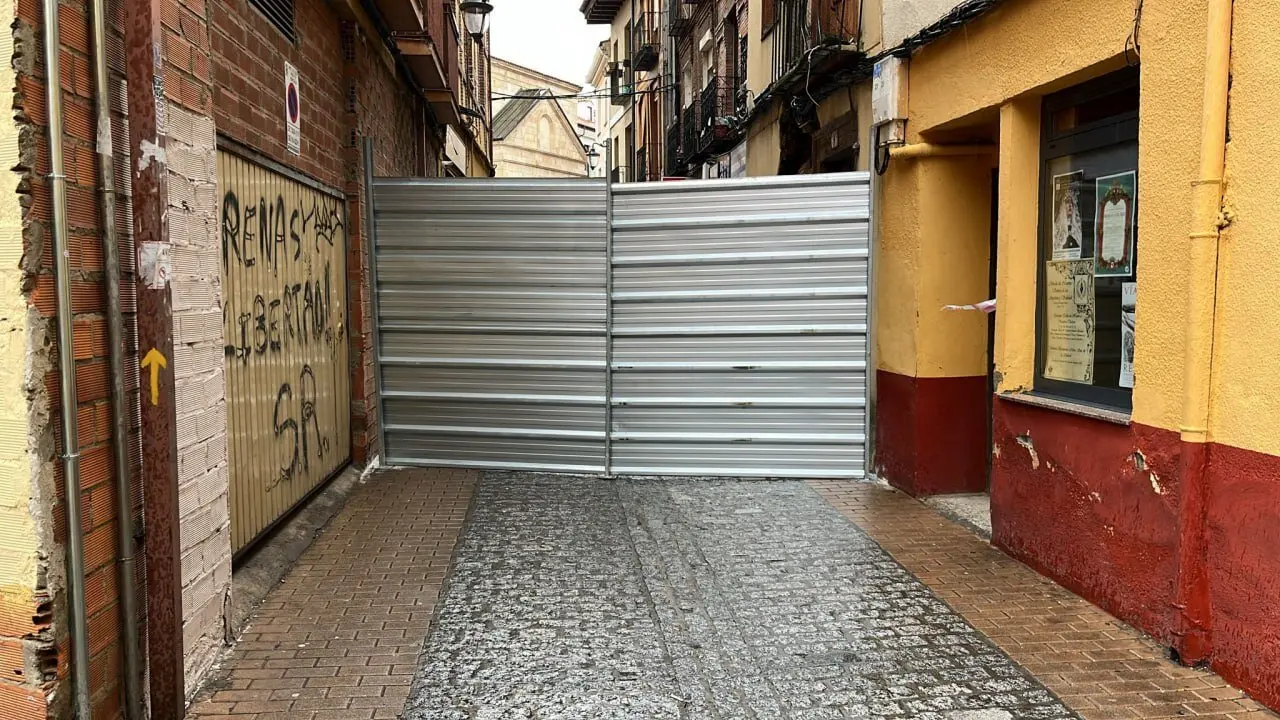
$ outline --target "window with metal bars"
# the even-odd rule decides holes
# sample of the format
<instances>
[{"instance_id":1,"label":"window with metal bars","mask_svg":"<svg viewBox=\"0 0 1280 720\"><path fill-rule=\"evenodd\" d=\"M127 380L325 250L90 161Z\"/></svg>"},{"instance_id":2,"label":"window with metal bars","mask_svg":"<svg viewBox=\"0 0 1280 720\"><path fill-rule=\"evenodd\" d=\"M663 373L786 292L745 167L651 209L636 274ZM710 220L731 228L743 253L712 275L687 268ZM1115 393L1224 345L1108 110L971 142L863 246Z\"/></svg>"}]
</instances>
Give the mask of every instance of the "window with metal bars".
<instances>
[{"instance_id":1,"label":"window with metal bars","mask_svg":"<svg viewBox=\"0 0 1280 720\"><path fill-rule=\"evenodd\" d=\"M295 21L295 0L249 0L249 4L256 9L292 43L296 43L298 38Z\"/></svg>"}]
</instances>

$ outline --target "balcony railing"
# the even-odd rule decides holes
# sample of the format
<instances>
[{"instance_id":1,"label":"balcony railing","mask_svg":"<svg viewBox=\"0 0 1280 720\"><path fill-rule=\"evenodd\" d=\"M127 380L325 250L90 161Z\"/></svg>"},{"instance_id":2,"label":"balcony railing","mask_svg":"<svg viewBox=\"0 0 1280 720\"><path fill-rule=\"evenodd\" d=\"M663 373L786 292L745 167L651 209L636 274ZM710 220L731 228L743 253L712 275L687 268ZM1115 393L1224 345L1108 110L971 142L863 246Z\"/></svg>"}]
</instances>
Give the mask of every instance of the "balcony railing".
<instances>
[{"instance_id":1,"label":"balcony railing","mask_svg":"<svg viewBox=\"0 0 1280 720\"><path fill-rule=\"evenodd\" d=\"M697 147L698 141L697 105L695 101L682 109L680 118L682 131L681 152L681 160L687 164Z\"/></svg>"},{"instance_id":2,"label":"balcony railing","mask_svg":"<svg viewBox=\"0 0 1280 720\"><path fill-rule=\"evenodd\" d=\"M668 0L668 34L673 37L681 37L689 33L692 29L693 24L692 19L695 5L683 0Z\"/></svg>"},{"instance_id":3,"label":"balcony railing","mask_svg":"<svg viewBox=\"0 0 1280 720\"><path fill-rule=\"evenodd\" d=\"M681 131L680 120L678 116L666 129L664 174L668 176L680 176L685 174L687 170L687 163L685 163L681 153Z\"/></svg>"},{"instance_id":4,"label":"balcony railing","mask_svg":"<svg viewBox=\"0 0 1280 720\"><path fill-rule=\"evenodd\" d=\"M699 118L699 135L696 146L697 152L690 155L703 155L718 152L727 144L733 141L740 132L738 117L745 109L745 96L734 77L712 77L700 93L699 100L700 113Z\"/></svg>"},{"instance_id":5,"label":"balcony railing","mask_svg":"<svg viewBox=\"0 0 1280 720\"><path fill-rule=\"evenodd\" d=\"M772 79L776 81L782 77L793 67L799 63L816 42L813 19L811 13L811 0L777 0L777 25L772 34Z\"/></svg>"},{"instance_id":6,"label":"balcony railing","mask_svg":"<svg viewBox=\"0 0 1280 720\"><path fill-rule=\"evenodd\" d=\"M816 2L812 0L775 0L777 4L777 25L771 34L772 48L772 80L778 80L799 66L813 47L826 42L836 45L847 43L857 36L858 29L860 0L856 2Z\"/></svg>"},{"instance_id":7,"label":"balcony railing","mask_svg":"<svg viewBox=\"0 0 1280 720\"><path fill-rule=\"evenodd\" d=\"M657 68L660 56L662 24L662 13L654 11L642 13L637 19L633 31L633 39L632 46L633 50L632 65L633 69L640 72L647 72Z\"/></svg>"}]
</instances>

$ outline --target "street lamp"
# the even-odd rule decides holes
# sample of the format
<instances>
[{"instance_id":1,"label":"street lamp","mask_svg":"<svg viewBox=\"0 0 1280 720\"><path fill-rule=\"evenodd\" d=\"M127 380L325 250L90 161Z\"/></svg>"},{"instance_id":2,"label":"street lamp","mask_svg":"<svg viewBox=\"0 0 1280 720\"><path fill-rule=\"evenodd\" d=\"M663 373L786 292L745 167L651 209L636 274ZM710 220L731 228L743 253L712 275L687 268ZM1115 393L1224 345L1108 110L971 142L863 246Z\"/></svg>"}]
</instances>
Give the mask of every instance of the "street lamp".
<instances>
[{"instance_id":1,"label":"street lamp","mask_svg":"<svg viewBox=\"0 0 1280 720\"><path fill-rule=\"evenodd\" d=\"M477 41L482 41L488 28L489 20L489 14L493 9L492 5L485 0L463 0L459 6L462 12L466 31Z\"/></svg>"}]
</instances>

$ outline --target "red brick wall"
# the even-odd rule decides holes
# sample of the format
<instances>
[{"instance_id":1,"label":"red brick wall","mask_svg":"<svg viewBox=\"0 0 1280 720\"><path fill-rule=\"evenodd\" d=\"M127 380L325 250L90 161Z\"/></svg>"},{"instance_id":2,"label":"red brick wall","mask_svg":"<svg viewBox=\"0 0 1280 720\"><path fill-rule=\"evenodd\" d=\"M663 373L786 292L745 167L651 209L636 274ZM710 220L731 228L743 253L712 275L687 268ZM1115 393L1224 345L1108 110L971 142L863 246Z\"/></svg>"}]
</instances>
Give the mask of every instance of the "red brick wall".
<instances>
[{"instance_id":1,"label":"red brick wall","mask_svg":"<svg viewBox=\"0 0 1280 720\"><path fill-rule=\"evenodd\" d=\"M405 82L380 38L368 36L354 20L342 18L323 0L299 0L296 5L297 46L291 43L245 0L211 4L216 123L219 133L347 194L349 223L348 286L351 325L349 331L352 384L352 460L362 463L378 453L368 263L364 228L362 137L374 138L376 175L436 175L439 165L439 134L428 127L425 104ZM283 107L283 78L285 61L298 67L302 102L301 157L286 152Z\"/></svg>"},{"instance_id":2,"label":"red brick wall","mask_svg":"<svg viewBox=\"0 0 1280 720\"><path fill-rule=\"evenodd\" d=\"M340 20L323 0L300 0L294 4L298 43L294 45L245 0L224 0L210 4L214 74L214 117L219 132L330 186L340 187L345 179L342 149L350 142L344 124L345 95ZM283 94L285 62L293 64L299 72L301 109L301 153L298 157L287 152Z\"/></svg>"},{"instance_id":3,"label":"red brick wall","mask_svg":"<svg viewBox=\"0 0 1280 720\"><path fill-rule=\"evenodd\" d=\"M367 264L365 258L360 135L375 137L377 174L437 174L439 138L427 125L426 109L388 61L379 39L367 37L348 21L349 53L343 47L344 23L323 0L298 0L298 45L292 45L243 0L166 0L162 14L166 60L163 70L167 103L191 117L213 116L218 132L318 180L348 192L351 236L349 275L352 317L354 458L359 462L376 452ZM97 197L88 0L62 0L60 12L68 206L80 431L92 697L96 720L112 720L122 713L114 500L115 480L112 460L100 217ZM40 2L19 0L15 31L16 121L23 129L16 172L22 176L24 290L34 314L31 363L44 373L32 389L33 417L44 418L32 435L40 457L34 481L56 490L56 504L50 511L57 546L47 548L44 570L57 579L66 536L58 409L59 398L54 319L57 307L53 273L51 202ZM19 718L66 715L70 687L56 688L70 679L65 587L50 584L24 607L0 606L0 694L0 716ZM110 0L109 60L113 87L113 136L120 196L117 216L126 318L126 384L131 408L137 408L138 377L132 314L135 309L127 121L123 113L125 0ZM282 91L285 60L299 68L304 111L301 158L286 153ZM135 411L128 440L133 477L141 473ZM134 487L135 519L140 523L140 491ZM13 681L16 669L24 669L23 681Z\"/></svg>"},{"instance_id":4,"label":"red brick wall","mask_svg":"<svg viewBox=\"0 0 1280 720\"><path fill-rule=\"evenodd\" d=\"M61 54L70 257L72 271L77 395L79 406L83 530L84 534L92 700L95 717L110 720L120 715L122 701L118 679L120 662L114 499L116 481L112 459L106 334L100 211L97 201L97 169L88 1L71 0L60 4ZM51 200L46 92L40 4L35 0L17 2L18 27L14 31L18 91L14 111L17 123L26 130L20 140L20 165L13 170L24 177L23 269L28 300L38 317L32 327L48 335L48 346L32 338L32 367L45 368L44 380L32 393L33 417L44 417L44 425L31 428L40 458L36 481L56 486L56 504L52 510L56 547L49 547L43 563L61 566L67 531L61 449L55 318L57 304L53 272ZM34 658L43 674L25 678L26 688L0 687L0 695L47 693L54 701L50 716L64 712L69 692L53 692L56 684L68 680L69 643L65 587L51 586L43 590L55 600L51 607L29 608L19 615L22 635L36 640ZM122 103L123 91L113 93L113 139L117 168L119 250L124 273L122 299L130 338L134 306L132 270L131 206L127 199L129 162ZM123 3L110 1L108 54L112 86L120 90L124 72ZM126 358L126 388L131 395L137 392L136 358ZM140 466L136 430L127 438L134 473ZM39 712L35 703L25 702L16 718L34 717ZM17 633L8 623L1 623L0 634ZM13 620L15 608L3 608L0 614ZM7 714L17 708L0 702ZM2 652L7 667L13 658Z\"/></svg>"}]
</instances>

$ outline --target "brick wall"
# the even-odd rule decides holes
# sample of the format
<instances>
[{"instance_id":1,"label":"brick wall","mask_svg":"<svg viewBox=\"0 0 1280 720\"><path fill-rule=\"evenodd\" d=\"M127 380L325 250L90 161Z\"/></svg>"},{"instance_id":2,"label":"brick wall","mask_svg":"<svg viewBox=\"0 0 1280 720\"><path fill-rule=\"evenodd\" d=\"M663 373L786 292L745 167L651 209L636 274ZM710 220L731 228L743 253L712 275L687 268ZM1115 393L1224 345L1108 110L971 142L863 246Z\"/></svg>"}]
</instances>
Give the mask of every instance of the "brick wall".
<instances>
[{"instance_id":1,"label":"brick wall","mask_svg":"<svg viewBox=\"0 0 1280 720\"><path fill-rule=\"evenodd\" d=\"M217 132L260 153L346 193L349 230L348 264L349 333L352 386L352 458L359 464L378 454L368 265L364 226L362 136L374 138L376 175L438 175L440 132L429 127L426 106L404 82L380 38L370 36L355 19L341 17L323 0L300 0L296 4L298 44L293 45L244 0L232 0L211 6ZM302 104L300 157L287 153L283 104L284 62L298 67Z\"/></svg>"},{"instance_id":2,"label":"brick wall","mask_svg":"<svg viewBox=\"0 0 1280 720\"><path fill-rule=\"evenodd\" d=\"M293 47L244 1L169 0L162 6L169 238L171 242L174 355L170 364L176 380L185 655L188 685L194 684L216 656L225 636L224 602L230 589L228 478L215 148L218 132L348 194L350 226L349 270L353 383L353 455L360 462L376 452L363 213L359 136L375 137L378 174L437 174L440 141L421 102L404 84L381 44L319 0L297 1L299 44ZM0 124L0 157L11 171L0 184L0 310L9 341L0 348L0 551L0 717L22 720L69 715L69 643L63 558L66 534L58 409L59 405L46 104L39 0L20 0L9 8L11 32L0 34L0 80L12 95L13 120ZM92 701L96 720L112 720L122 713L114 495L100 219L97 189L88 0L63 0L60 5L68 210L80 432ZM108 49L119 198L117 212L126 331L125 384L131 408L129 454L132 475L140 477L137 358L129 146L124 108L124 0L110 0ZM286 154L282 92L285 60L300 70L303 109L301 158ZM135 486L135 521L141 526L141 491Z\"/></svg>"},{"instance_id":3,"label":"brick wall","mask_svg":"<svg viewBox=\"0 0 1280 720\"><path fill-rule=\"evenodd\" d=\"M20 268L21 278L4 284L5 292L23 292L28 306L22 336L23 359L17 366L29 379L22 395L5 394L7 416L28 425L28 463L14 474L30 483L37 552L27 560L37 579L24 616L0 605L0 616L20 620L21 676L6 670L2 684L19 677L28 690L37 690L21 708L0 702L4 717L26 718L44 714L33 702L41 693L53 703L46 712L54 717L67 712L69 692L56 690L67 678L66 660L69 644L63 558L67 530L61 452L54 288L45 75L40 4L32 0L15 3L11 37L5 37L3 67L13 69L13 125L6 124L0 138L16 131L15 143L4 148L6 164L21 180L17 188L1 187L0 209L15 200L22 208L20 219L4 211L0 255L22 255L16 263L4 262L4 268ZM105 318L96 159L87 1L71 0L60 4L62 92L64 100L69 249L72 273L77 393L79 408L83 524L92 699L95 718L117 718L121 707L114 495L117 487L112 458ZM108 52L112 88L113 138L117 164L119 252L125 276L121 293L128 334L132 338L133 289L132 271L131 206L128 200L128 149L123 112L123 4L111 1ZM126 387L135 407L138 383L136 357L126 358ZM137 473L139 458L136 431L127 438L131 468ZM0 635L18 634L16 629L0 627ZM9 664L20 656L0 652ZM130 426L137 427L136 411Z\"/></svg>"},{"instance_id":4,"label":"brick wall","mask_svg":"<svg viewBox=\"0 0 1280 720\"><path fill-rule=\"evenodd\" d=\"M401 81L385 52L380 51L379 41L362 32L356 23L347 23L346 73L353 102L350 106L349 122L359 136L372 137L374 148L374 174L378 176L437 176L440 170L442 133L427 125L428 110ZM367 238L364 177L360 147L348 147L346 162L353 172L344 188L347 196L350 231L347 265L351 324L350 328L352 388L352 461L363 463L380 454L374 362L372 302Z\"/></svg>"},{"instance_id":5,"label":"brick wall","mask_svg":"<svg viewBox=\"0 0 1280 720\"><path fill-rule=\"evenodd\" d=\"M220 4L196 0L179 0L169 3L162 15L165 49L167 213L172 265L170 292L172 310L178 466L184 669L189 692L215 659L226 637L224 614L230 592L231 558L227 440L220 270L220 239L217 229L216 145L209 13Z\"/></svg>"}]
</instances>

